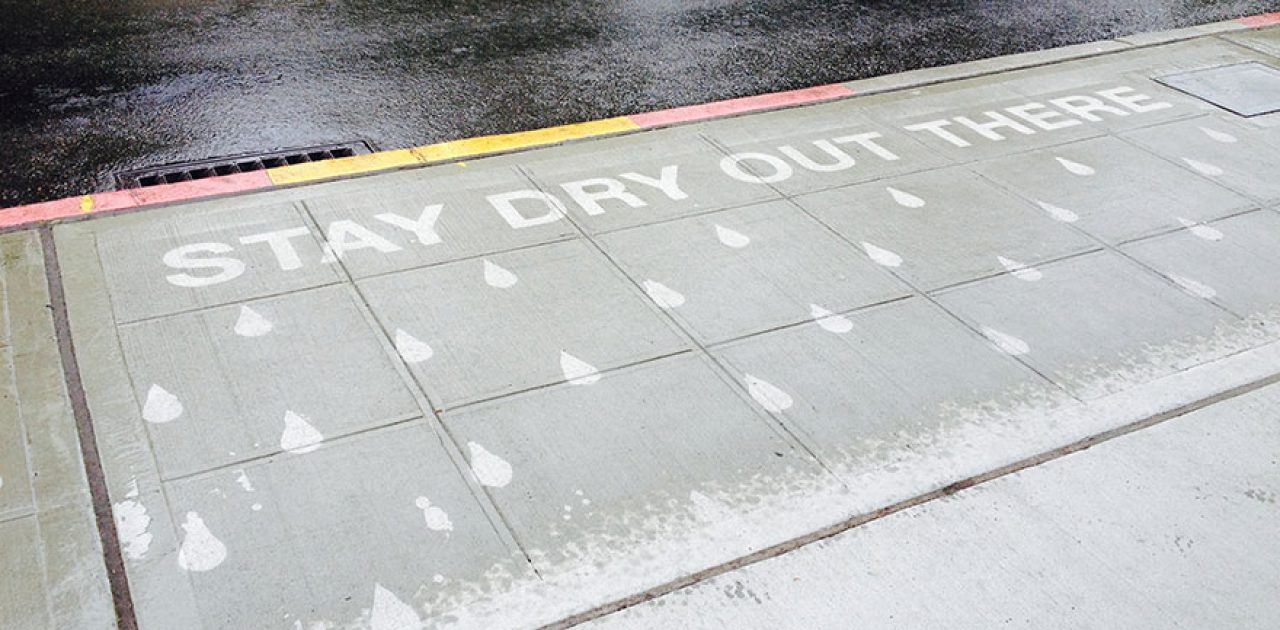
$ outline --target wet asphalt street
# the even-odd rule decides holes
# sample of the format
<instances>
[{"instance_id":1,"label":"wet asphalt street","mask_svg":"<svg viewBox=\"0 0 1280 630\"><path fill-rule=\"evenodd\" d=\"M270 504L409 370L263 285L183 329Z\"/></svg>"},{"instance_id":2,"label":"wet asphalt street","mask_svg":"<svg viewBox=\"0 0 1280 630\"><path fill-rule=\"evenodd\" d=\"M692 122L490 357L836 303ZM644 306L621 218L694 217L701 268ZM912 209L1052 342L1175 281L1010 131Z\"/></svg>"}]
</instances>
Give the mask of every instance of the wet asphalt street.
<instances>
[{"instance_id":1,"label":"wet asphalt street","mask_svg":"<svg viewBox=\"0 0 1280 630\"><path fill-rule=\"evenodd\" d=\"M5 148L0 169L0 208L112 187L111 171L178 161L364 138L381 150L490 133L505 132L808 86L1280 10L1280 0L1013 0L925 2L845 2L810 0L563 0L559 1L255 0L0 0L0 140Z\"/></svg>"}]
</instances>

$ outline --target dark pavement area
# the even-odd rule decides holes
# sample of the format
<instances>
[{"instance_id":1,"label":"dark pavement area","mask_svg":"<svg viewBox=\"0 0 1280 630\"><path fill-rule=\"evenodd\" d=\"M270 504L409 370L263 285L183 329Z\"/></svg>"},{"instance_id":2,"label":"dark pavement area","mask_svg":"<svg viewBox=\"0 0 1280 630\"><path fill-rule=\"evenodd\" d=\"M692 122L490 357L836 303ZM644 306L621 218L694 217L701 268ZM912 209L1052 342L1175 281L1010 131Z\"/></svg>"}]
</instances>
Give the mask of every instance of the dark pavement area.
<instances>
[{"instance_id":1,"label":"dark pavement area","mask_svg":"<svg viewBox=\"0 0 1280 630\"><path fill-rule=\"evenodd\" d=\"M112 187L112 171L178 161L360 139L382 149L545 126L809 86L1202 23L1280 9L1280 1L1019 0L927 2L826 2L815 0L659 0L510 2L369 1L111 0L0 2L0 140L5 148L0 175L0 208Z\"/></svg>"}]
</instances>

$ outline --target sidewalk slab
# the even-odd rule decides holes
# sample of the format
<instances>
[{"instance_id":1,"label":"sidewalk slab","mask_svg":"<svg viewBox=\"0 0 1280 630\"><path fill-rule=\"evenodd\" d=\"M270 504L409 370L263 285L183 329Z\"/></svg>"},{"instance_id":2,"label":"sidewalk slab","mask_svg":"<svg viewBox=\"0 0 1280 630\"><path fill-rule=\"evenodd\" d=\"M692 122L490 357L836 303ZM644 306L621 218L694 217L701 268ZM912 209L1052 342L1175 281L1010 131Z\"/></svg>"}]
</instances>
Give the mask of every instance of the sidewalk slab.
<instances>
[{"instance_id":1,"label":"sidewalk slab","mask_svg":"<svg viewBox=\"0 0 1280 630\"><path fill-rule=\"evenodd\" d=\"M816 453L838 473L869 466L879 452L895 449L968 419L964 411L986 405L993 409L1042 396L1048 385L1039 376L993 348L986 340L925 299L913 298L848 315L758 335L718 347L712 352L738 377L753 376L783 391L793 402L785 408L772 410ZM852 475L847 481L856 488Z\"/></svg>"},{"instance_id":2,"label":"sidewalk slab","mask_svg":"<svg viewBox=\"0 0 1280 630\"><path fill-rule=\"evenodd\" d=\"M194 516L225 546L225 559L213 571L183 572L178 549L159 548L168 561L161 568L172 579L191 579L198 604L202 627L236 629L295 625L308 628L354 619L377 624L371 609L378 607L381 588L402 602L441 602L464 593L467 584L519 577L529 569L521 556L496 531L439 440L420 420L343 439L304 455L286 453L244 465L165 484L168 499L160 505L185 529ZM505 566L512 575L501 579L493 568Z\"/></svg>"},{"instance_id":3,"label":"sidewalk slab","mask_svg":"<svg viewBox=\"0 0 1280 630\"><path fill-rule=\"evenodd\" d=\"M1000 258L1028 265L1097 248L1097 243L1056 219L1032 203L1019 198L986 181L966 167L952 167L797 197L795 202L852 243L870 243L899 255L903 262L893 270L916 287L928 290L1007 271Z\"/></svg>"},{"instance_id":4,"label":"sidewalk slab","mask_svg":"<svg viewBox=\"0 0 1280 630\"><path fill-rule=\"evenodd\" d=\"M681 355L613 372L591 386L558 385L548 390L484 404L444 415L444 423L470 450L470 465L478 467L494 456L509 464L508 483L493 484L488 490L515 535L543 573L558 573L623 556L647 556L645 546L663 542L656 533L672 536L683 530L694 530L699 520L722 518L728 513L750 510L750 492L773 493L784 487L798 488L827 476L812 457L797 447L748 398L734 388L702 357ZM666 560L689 570L705 559L691 549L692 556ZM647 532L637 531L637 523L651 521Z\"/></svg>"},{"instance_id":5,"label":"sidewalk slab","mask_svg":"<svg viewBox=\"0 0 1280 630\"><path fill-rule=\"evenodd\" d=\"M1270 205L1280 201L1280 179L1275 176L1275 165L1280 158L1280 128L1261 128L1235 117L1216 115L1206 119L1188 120L1131 132L1123 135L1125 139L1248 196L1263 204ZM1211 134L1203 130L1210 129L1218 133Z\"/></svg>"},{"instance_id":6,"label":"sidewalk slab","mask_svg":"<svg viewBox=\"0 0 1280 630\"><path fill-rule=\"evenodd\" d=\"M951 498L913 507L794 552L731 572L584 625L592 630L669 627L870 628L933 627L988 629L995 620L1031 627L1113 628L1118 627L1220 627L1262 629L1280 624L1280 614L1271 596L1280 585L1272 560L1280 551L1275 522L1280 516L1280 471L1273 453L1280 447L1280 387L1274 385L1086 450L964 491Z\"/></svg>"},{"instance_id":7,"label":"sidewalk slab","mask_svg":"<svg viewBox=\"0 0 1280 630\"><path fill-rule=\"evenodd\" d=\"M574 222L593 234L778 198L779 194L767 186L741 186L720 176L720 162L726 157L719 148L701 136L699 126L683 126L677 129L662 130L549 149L522 159L526 170L539 184L541 189L562 200Z\"/></svg>"},{"instance_id":8,"label":"sidewalk slab","mask_svg":"<svg viewBox=\"0 0 1280 630\"><path fill-rule=\"evenodd\" d=\"M976 171L1039 206L1065 210L1079 219L1070 223L1106 243L1114 244L1182 226L1180 219L1201 222L1256 207L1253 200L1218 184L1210 177L1197 172L1184 163L1176 164L1113 137L1107 137L1060 146L1047 150L983 162L973 166ZM1219 132L1228 128L1212 120L1199 119L1192 125L1159 131L1161 141L1185 146L1212 132ZM1176 132L1184 132L1190 137L1183 137Z\"/></svg>"},{"instance_id":9,"label":"sidewalk slab","mask_svg":"<svg viewBox=\"0 0 1280 630\"><path fill-rule=\"evenodd\" d=\"M112 629L116 627L102 549L83 466L75 421L65 389L60 357L50 313L42 247L37 232L27 231L0 235L0 551L0 603L0 627L39 630L61 628Z\"/></svg>"},{"instance_id":10,"label":"sidewalk slab","mask_svg":"<svg viewBox=\"0 0 1280 630\"><path fill-rule=\"evenodd\" d=\"M860 252L831 233L788 202L772 202L612 233L599 238L602 248L677 321L686 326L700 343L709 344L809 319L815 305L836 313L909 295L909 289Z\"/></svg>"},{"instance_id":11,"label":"sidewalk slab","mask_svg":"<svg viewBox=\"0 0 1280 630\"><path fill-rule=\"evenodd\" d=\"M937 299L946 308L959 315L1006 352L1019 358L1073 393L1088 400L1227 354L1237 344L1250 345L1252 332L1240 325L1237 317L1113 252L1099 252L1040 266L1041 279L1030 283L1007 274L940 293Z\"/></svg>"},{"instance_id":12,"label":"sidewalk slab","mask_svg":"<svg viewBox=\"0 0 1280 630\"><path fill-rule=\"evenodd\" d=\"M329 185L326 193L301 198L321 237L350 244L337 252L353 276L360 278L545 243L574 236L578 233L567 218L526 225L517 230L489 207L488 196L515 190L536 190L536 184L517 168L518 161L500 158L390 174L360 186L361 179L344 186ZM536 200L522 199L517 207L531 218L546 215L549 209Z\"/></svg>"},{"instance_id":13,"label":"sidewalk slab","mask_svg":"<svg viewBox=\"0 0 1280 630\"><path fill-rule=\"evenodd\" d=\"M431 348L429 360L404 353L414 376L436 405L445 408L577 378L566 373L565 363L584 362L587 370L605 370L686 350L689 344L625 278L581 241L567 241L508 253L383 276L359 282L359 288L391 339L404 338L399 331Z\"/></svg>"},{"instance_id":14,"label":"sidewalk slab","mask_svg":"<svg viewBox=\"0 0 1280 630\"><path fill-rule=\"evenodd\" d=\"M1191 286L1207 287L1212 300L1242 316L1261 314L1280 308L1280 212L1258 211L1214 222L1197 228L1196 232L1183 230L1123 247L1124 252L1177 282L1181 281Z\"/></svg>"},{"instance_id":15,"label":"sidewalk slab","mask_svg":"<svg viewBox=\"0 0 1280 630\"><path fill-rule=\"evenodd\" d=\"M308 439L325 440L419 416L417 402L401 381L380 340L382 335L370 327L357 307L357 298L346 287L327 287L120 326L120 342L162 478L180 477L299 447L291 436L301 435L291 429L306 422Z\"/></svg>"}]
</instances>

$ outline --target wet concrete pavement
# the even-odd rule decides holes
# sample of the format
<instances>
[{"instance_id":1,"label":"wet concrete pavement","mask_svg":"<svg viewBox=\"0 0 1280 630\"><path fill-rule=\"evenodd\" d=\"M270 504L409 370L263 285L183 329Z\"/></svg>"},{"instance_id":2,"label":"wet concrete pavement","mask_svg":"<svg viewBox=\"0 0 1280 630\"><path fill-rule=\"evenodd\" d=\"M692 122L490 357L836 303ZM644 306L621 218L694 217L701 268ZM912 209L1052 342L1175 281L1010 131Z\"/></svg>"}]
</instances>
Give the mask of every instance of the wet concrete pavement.
<instances>
[{"instance_id":1,"label":"wet concrete pavement","mask_svg":"<svg viewBox=\"0 0 1280 630\"><path fill-rule=\"evenodd\" d=\"M462 137L520 130L808 86L1201 23L1276 10L1280 4L1270 0L1232 0L1224 2L1134 2L1114 0L963 2L671 1L439 2L388 0L333 3L178 0L179 1L5 2L0 44L0 208L110 188L109 172L178 161L361 139L387 150Z\"/></svg>"},{"instance_id":2,"label":"wet concrete pavement","mask_svg":"<svg viewBox=\"0 0 1280 630\"><path fill-rule=\"evenodd\" d=\"M459 162L17 228L2 236L7 414L0 454L0 544L26 553L1 555L3 626L111 628L112 610L142 628L414 629L563 627L588 622L621 627L842 627L830 615L876 623L887 609L924 624L980 628L1011 617L1050 626L1068 614L1083 625L1275 627L1280 608L1253 595L1280 589L1280 573L1265 562L1277 521L1276 383L1280 378L1280 114L1241 118L1154 79L1247 61L1279 65L1280 28L1247 31L1235 23L1203 36L1148 47L1100 46L1084 57L950 81L944 69L899 90ZM76 472L72 432L93 427L90 473ZM115 557L126 571L103 577ZM94 528L94 512L116 528Z\"/></svg>"}]
</instances>

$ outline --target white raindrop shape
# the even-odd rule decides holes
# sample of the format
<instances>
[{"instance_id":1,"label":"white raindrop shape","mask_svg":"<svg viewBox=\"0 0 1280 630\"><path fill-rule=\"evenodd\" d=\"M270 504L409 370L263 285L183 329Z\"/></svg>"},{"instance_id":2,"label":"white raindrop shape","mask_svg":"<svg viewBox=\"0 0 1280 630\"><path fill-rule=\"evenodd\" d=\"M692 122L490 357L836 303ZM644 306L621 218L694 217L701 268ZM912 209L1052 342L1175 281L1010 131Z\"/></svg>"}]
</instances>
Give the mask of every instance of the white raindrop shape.
<instances>
[{"instance_id":1,"label":"white raindrop shape","mask_svg":"<svg viewBox=\"0 0 1280 630\"><path fill-rule=\"evenodd\" d=\"M1190 278L1176 274L1168 274L1168 277L1185 291L1194 296L1204 299L1211 299L1216 297L1217 293L1215 289L1205 284Z\"/></svg>"},{"instance_id":2,"label":"white raindrop shape","mask_svg":"<svg viewBox=\"0 0 1280 630\"><path fill-rule=\"evenodd\" d=\"M325 437L310 423L306 417L291 411L286 411L284 418L285 427L281 435L280 446L285 451L297 454L303 454L311 452L318 448Z\"/></svg>"},{"instance_id":3,"label":"white raindrop shape","mask_svg":"<svg viewBox=\"0 0 1280 630\"><path fill-rule=\"evenodd\" d=\"M475 442L467 442L471 457L471 468L477 480L484 486L501 488L509 484L513 477L513 470L511 464L494 454Z\"/></svg>"},{"instance_id":4,"label":"white raindrop shape","mask_svg":"<svg viewBox=\"0 0 1280 630\"><path fill-rule=\"evenodd\" d=\"M1042 272L1035 268L1015 260L1001 256L997 256L998 260L1011 275L1020 280L1029 282L1033 282L1041 280L1043 276Z\"/></svg>"},{"instance_id":5,"label":"white raindrop shape","mask_svg":"<svg viewBox=\"0 0 1280 630\"><path fill-rule=\"evenodd\" d=\"M113 515L116 526L117 536L121 543L124 554L129 558L135 560L144 558L154 537L149 531L149 527L152 521L144 505L137 498L136 491L130 493L124 501L113 504Z\"/></svg>"},{"instance_id":6,"label":"white raindrop shape","mask_svg":"<svg viewBox=\"0 0 1280 630\"><path fill-rule=\"evenodd\" d=\"M753 399L769 412L778 413L790 408L794 404L791 396L777 387L750 374L745 374L744 379L747 384L749 393Z\"/></svg>"},{"instance_id":7,"label":"white raindrop shape","mask_svg":"<svg viewBox=\"0 0 1280 630\"><path fill-rule=\"evenodd\" d=\"M256 337L265 335L273 329L273 323L263 316L246 305L242 305L240 309L239 315L234 327L235 334L244 337Z\"/></svg>"},{"instance_id":8,"label":"white raindrop shape","mask_svg":"<svg viewBox=\"0 0 1280 630\"><path fill-rule=\"evenodd\" d=\"M564 377L572 385L588 385L597 382L600 378L598 371L594 366L562 350L560 356L560 364Z\"/></svg>"},{"instance_id":9,"label":"white raindrop shape","mask_svg":"<svg viewBox=\"0 0 1280 630\"><path fill-rule=\"evenodd\" d=\"M1056 157L1057 162L1069 172L1075 175L1082 176L1091 176L1097 172L1093 167L1077 162L1060 157Z\"/></svg>"},{"instance_id":10,"label":"white raindrop shape","mask_svg":"<svg viewBox=\"0 0 1280 630\"><path fill-rule=\"evenodd\" d=\"M1053 205L1039 200L1037 204L1055 220L1063 222L1070 223L1078 221L1079 217L1076 213L1068 209Z\"/></svg>"},{"instance_id":11,"label":"white raindrop shape","mask_svg":"<svg viewBox=\"0 0 1280 630\"><path fill-rule=\"evenodd\" d=\"M518 277L512 272L488 260L484 260L484 277L487 284L493 287L501 289L506 289L511 287L518 283Z\"/></svg>"},{"instance_id":12,"label":"white raindrop shape","mask_svg":"<svg viewBox=\"0 0 1280 630\"><path fill-rule=\"evenodd\" d=\"M723 244L732 248L743 248L749 245L751 240L747 235L732 229L716 224L715 229L718 240Z\"/></svg>"},{"instance_id":13,"label":"white raindrop shape","mask_svg":"<svg viewBox=\"0 0 1280 630\"><path fill-rule=\"evenodd\" d=\"M419 363L429 360L434 354L434 350L426 343L401 329L395 331L394 343L396 350L405 361L412 364Z\"/></svg>"},{"instance_id":14,"label":"white raindrop shape","mask_svg":"<svg viewBox=\"0 0 1280 630\"><path fill-rule=\"evenodd\" d=\"M835 313L816 304L810 304L810 315L818 325L827 331L839 334L849 333L853 328L853 323L846 317Z\"/></svg>"},{"instance_id":15,"label":"white raindrop shape","mask_svg":"<svg viewBox=\"0 0 1280 630\"><path fill-rule=\"evenodd\" d=\"M1220 231L1210 226L1196 223L1184 218L1178 217L1177 220L1194 235L1205 240L1214 241L1219 241L1224 238L1224 234Z\"/></svg>"},{"instance_id":16,"label":"white raindrop shape","mask_svg":"<svg viewBox=\"0 0 1280 630\"><path fill-rule=\"evenodd\" d=\"M1030 350L1030 346L1024 341L1014 336L989 327L982 327L982 334L1001 351L1012 356L1018 356L1027 354Z\"/></svg>"},{"instance_id":17,"label":"white raindrop shape","mask_svg":"<svg viewBox=\"0 0 1280 630\"><path fill-rule=\"evenodd\" d=\"M1222 143L1235 143L1239 140L1233 135L1228 133L1205 127L1200 127L1201 131L1212 140Z\"/></svg>"},{"instance_id":18,"label":"white raindrop shape","mask_svg":"<svg viewBox=\"0 0 1280 630\"><path fill-rule=\"evenodd\" d=\"M447 513L439 507L431 504L430 500L424 496L419 496L415 501L415 506L422 510L424 514L424 519L428 528L434 531L453 531L453 525Z\"/></svg>"},{"instance_id":19,"label":"white raindrop shape","mask_svg":"<svg viewBox=\"0 0 1280 630\"><path fill-rule=\"evenodd\" d=\"M186 512L185 521L181 526L186 534L178 551L177 559L180 567L187 571L202 572L212 570L218 566L226 559L227 550L224 544L212 534L197 512Z\"/></svg>"},{"instance_id":20,"label":"white raindrop shape","mask_svg":"<svg viewBox=\"0 0 1280 630\"><path fill-rule=\"evenodd\" d=\"M878 264L888 267L897 267L901 265L903 261L899 255L891 251L879 247L867 242L860 243L869 257Z\"/></svg>"},{"instance_id":21,"label":"white raindrop shape","mask_svg":"<svg viewBox=\"0 0 1280 630\"><path fill-rule=\"evenodd\" d=\"M148 391L142 413L144 420L156 424L166 423L176 419L182 415L184 407L178 398L157 384L152 384Z\"/></svg>"},{"instance_id":22,"label":"white raindrop shape","mask_svg":"<svg viewBox=\"0 0 1280 630\"><path fill-rule=\"evenodd\" d=\"M1223 175L1225 171L1221 167L1208 163L1190 158L1183 158L1183 161L1189 166L1198 172L1206 176L1215 177Z\"/></svg>"},{"instance_id":23,"label":"white raindrop shape","mask_svg":"<svg viewBox=\"0 0 1280 630\"><path fill-rule=\"evenodd\" d=\"M890 194L894 201L900 205L907 208L920 208L925 206L926 202L921 198L913 194L891 187L885 188Z\"/></svg>"},{"instance_id":24,"label":"white raindrop shape","mask_svg":"<svg viewBox=\"0 0 1280 630\"><path fill-rule=\"evenodd\" d=\"M379 583L375 583L375 587L373 603L370 613L370 630L420 630L424 628L422 620L417 611Z\"/></svg>"},{"instance_id":25,"label":"white raindrop shape","mask_svg":"<svg viewBox=\"0 0 1280 630\"><path fill-rule=\"evenodd\" d=\"M659 282L651 280L645 280L642 284L644 289L649 297L660 307L664 309L672 309L681 306L685 303L685 298L682 294Z\"/></svg>"}]
</instances>

